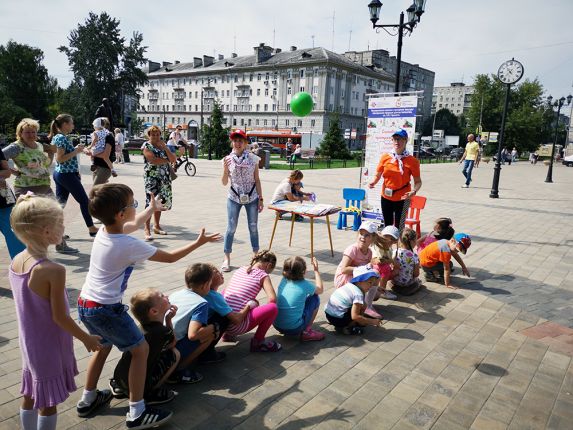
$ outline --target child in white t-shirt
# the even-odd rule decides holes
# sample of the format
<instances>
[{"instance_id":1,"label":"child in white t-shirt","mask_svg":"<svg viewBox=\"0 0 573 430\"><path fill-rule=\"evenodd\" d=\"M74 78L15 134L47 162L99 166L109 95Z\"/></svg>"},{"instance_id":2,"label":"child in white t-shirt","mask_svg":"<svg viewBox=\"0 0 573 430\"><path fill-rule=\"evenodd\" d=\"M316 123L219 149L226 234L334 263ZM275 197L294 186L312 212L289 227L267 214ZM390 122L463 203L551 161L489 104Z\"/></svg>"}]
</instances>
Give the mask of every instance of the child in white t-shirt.
<instances>
[{"instance_id":1,"label":"child in white t-shirt","mask_svg":"<svg viewBox=\"0 0 573 430\"><path fill-rule=\"evenodd\" d=\"M168 421L173 413L145 406L143 398L146 372L146 364L149 348L140 330L127 312L127 306L122 304L122 298L135 264L147 260L170 263L179 260L205 243L220 240L220 234L205 235L204 228L197 240L178 249L167 251L158 249L141 240L128 235L143 226L153 213L164 209L159 200L152 196L150 207L136 216L137 201L133 197L133 191L126 185L110 183L93 187L90 193L89 212L105 225L97 232L92 249L89 270L78 300L78 316L90 333L101 337L102 349L93 354L88 365L84 392L77 406L77 412L80 417L86 417L111 400L111 392L107 390L97 391L97 383L113 344L122 352L129 351L132 355L129 371L129 412L126 418L126 428L139 428L144 423L156 426Z\"/></svg>"},{"instance_id":2,"label":"child in white t-shirt","mask_svg":"<svg viewBox=\"0 0 573 430\"><path fill-rule=\"evenodd\" d=\"M420 261L418 256L414 250L417 242L417 236L415 231L406 227L400 236L399 246L396 252L396 258L399 270L392 280L392 289L397 293L401 295L412 295L420 289L421 284L418 278L420 271Z\"/></svg>"}]
</instances>

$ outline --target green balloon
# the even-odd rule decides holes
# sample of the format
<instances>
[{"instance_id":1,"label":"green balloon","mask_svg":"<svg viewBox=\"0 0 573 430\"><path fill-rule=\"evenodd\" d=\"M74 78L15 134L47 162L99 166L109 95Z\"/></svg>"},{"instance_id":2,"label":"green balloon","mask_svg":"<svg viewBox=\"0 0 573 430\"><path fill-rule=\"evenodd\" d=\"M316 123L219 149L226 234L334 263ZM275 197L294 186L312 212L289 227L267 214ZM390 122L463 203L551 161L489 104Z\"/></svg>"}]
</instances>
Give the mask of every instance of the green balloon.
<instances>
[{"instance_id":1,"label":"green balloon","mask_svg":"<svg viewBox=\"0 0 573 430\"><path fill-rule=\"evenodd\" d=\"M290 104L291 110L294 115L300 117L306 116L312 112L314 102L311 95L307 92L299 92L292 97Z\"/></svg>"}]
</instances>

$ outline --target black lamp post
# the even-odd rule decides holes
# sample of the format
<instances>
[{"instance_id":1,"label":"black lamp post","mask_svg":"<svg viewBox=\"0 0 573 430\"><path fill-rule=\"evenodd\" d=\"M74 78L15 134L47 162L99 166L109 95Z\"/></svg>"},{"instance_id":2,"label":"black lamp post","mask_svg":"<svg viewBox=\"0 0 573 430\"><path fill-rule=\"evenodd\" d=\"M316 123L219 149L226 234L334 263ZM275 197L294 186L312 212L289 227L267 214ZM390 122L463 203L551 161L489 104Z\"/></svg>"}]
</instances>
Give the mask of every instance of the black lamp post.
<instances>
[{"instance_id":1,"label":"black lamp post","mask_svg":"<svg viewBox=\"0 0 573 430\"><path fill-rule=\"evenodd\" d=\"M378 0L372 0L368 6L370 14L370 18L374 29L383 28L389 35L394 35L386 30L386 28L394 28L398 30L397 63L395 86L394 92L399 92L400 82L401 61L402 39L405 32L409 32L412 33L414 28L421 21L421 16L425 11L425 6L426 0L414 0L414 2L406 11L408 15L408 22L404 23L404 12L400 12L400 19L399 24L389 24L377 25L376 23L379 19L382 3Z\"/></svg>"},{"instance_id":2,"label":"black lamp post","mask_svg":"<svg viewBox=\"0 0 573 430\"><path fill-rule=\"evenodd\" d=\"M552 147L550 162L548 169L547 175L545 181L547 183L552 183L552 177L554 157L556 144L557 143L560 114L561 107L565 104L565 100L569 106L573 97L571 94L566 97L562 97L555 101L553 105L550 105L553 99L552 95L548 97L548 104L553 107L557 107L556 121L554 137L554 141Z\"/></svg>"}]
</instances>

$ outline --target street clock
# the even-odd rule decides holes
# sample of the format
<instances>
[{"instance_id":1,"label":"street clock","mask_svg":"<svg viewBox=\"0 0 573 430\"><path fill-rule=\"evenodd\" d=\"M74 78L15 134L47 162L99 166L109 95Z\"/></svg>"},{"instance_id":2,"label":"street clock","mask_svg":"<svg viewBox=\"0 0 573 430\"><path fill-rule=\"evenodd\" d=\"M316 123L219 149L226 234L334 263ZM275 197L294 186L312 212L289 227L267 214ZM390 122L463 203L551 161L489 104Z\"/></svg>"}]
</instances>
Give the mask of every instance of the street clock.
<instances>
[{"instance_id":1,"label":"street clock","mask_svg":"<svg viewBox=\"0 0 573 430\"><path fill-rule=\"evenodd\" d=\"M524 71L523 65L518 61L513 59L505 62L499 67L497 75L499 79L502 83L509 84L513 84L517 82L522 78Z\"/></svg>"}]
</instances>

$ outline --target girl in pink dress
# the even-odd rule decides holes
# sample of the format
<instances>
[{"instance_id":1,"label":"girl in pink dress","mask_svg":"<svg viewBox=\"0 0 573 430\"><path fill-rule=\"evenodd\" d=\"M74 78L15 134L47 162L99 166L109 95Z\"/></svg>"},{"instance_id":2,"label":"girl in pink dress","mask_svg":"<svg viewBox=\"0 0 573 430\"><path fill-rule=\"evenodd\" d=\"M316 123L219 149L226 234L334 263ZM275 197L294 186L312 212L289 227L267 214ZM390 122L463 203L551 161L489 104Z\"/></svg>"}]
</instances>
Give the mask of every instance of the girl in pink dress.
<instances>
[{"instance_id":1,"label":"girl in pink dress","mask_svg":"<svg viewBox=\"0 0 573 430\"><path fill-rule=\"evenodd\" d=\"M11 225L18 238L26 245L26 249L13 258L9 273L9 279L16 308L19 330L19 341L22 358L22 382L21 393L23 397L20 413L22 428L26 430L47 429L56 429L57 421L57 405L65 401L76 388L74 377L78 372L74 355L72 337L76 337L83 342L88 352L100 349L99 337L90 335L82 330L69 315L69 306L65 286L65 267L47 259L48 246L60 244L64 230L62 209L55 200L44 197L38 197L28 194L20 197L11 214Z\"/></svg>"}]
</instances>

